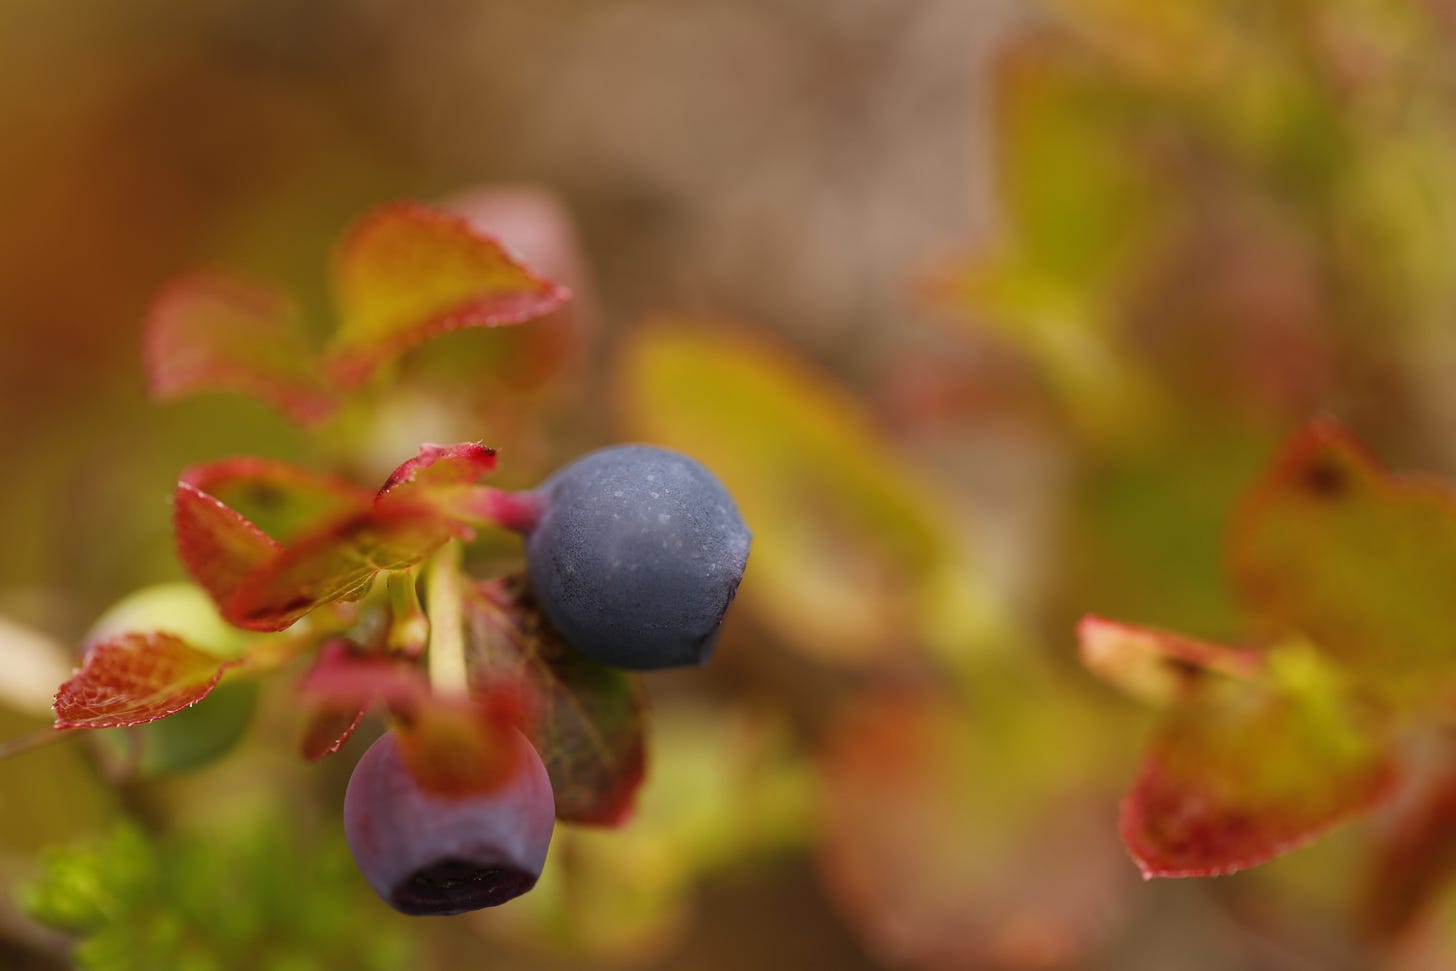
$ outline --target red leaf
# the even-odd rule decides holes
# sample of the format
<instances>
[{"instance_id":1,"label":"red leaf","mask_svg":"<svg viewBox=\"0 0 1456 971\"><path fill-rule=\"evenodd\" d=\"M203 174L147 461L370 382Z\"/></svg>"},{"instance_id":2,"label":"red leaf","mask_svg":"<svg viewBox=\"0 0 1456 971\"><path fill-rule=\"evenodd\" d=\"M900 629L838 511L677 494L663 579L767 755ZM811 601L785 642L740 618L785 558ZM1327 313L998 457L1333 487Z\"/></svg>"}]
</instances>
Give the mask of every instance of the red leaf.
<instances>
[{"instance_id":1,"label":"red leaf","mask_svg":"<svg viewBox=\"0 0 1456 971\"><path fill-rule=\"evenodd\" d=\"M1374 806L1391 792L1398 775L1379 722L1328 684L1255 685L1232 682L1199 696L1198 703L1175 708L1121 808L1121 837L1146 878L1223 875L1251 867L1308 844L1338 824Z\"/></svg>"},{"instance_id":2,"label":"red leaf","mask_svg":"<svg viewBox=\"0 0 1456 971\"><path fill-rule=\"evenodd\" d=\"M569 299L568 292L512 260L497 242L476 232L467 221L438 209L410 202L381 206L358 221L346 235L335 254L333 276L336 303L341 319L331 350L330 369L344 384L359 384L379 363L438 334L466 327L489 327L522 323L546 315Z\"/></svg>"},{"instance_id":3,"label":"red leaf","mask_svg":"<svg viewBox=\"0 0 1456 971\"><path fill-rule=\"evenodd\" d=\"M198 274L176 279L160 293L147 314L144 337L144 363L150 394L167 400L202 392L231 391L248 394L277 408L299 422L312 423L327 417L336 407L336 399L320 378L316 352L307 345L298 327L295 310L286 297L266 288L216 274Z\"/></svg>"},{"instance_id":4,"label":"red leaf","mask_svg":"<svg viewBox=\"0 0 1456 971\"><path fill-rule=\"evenodd\" d=\"M1456 625L1456 498L1448 484L1430 479L1393 475L1378 465L1349 433L1330 422L1319 422L1295 438L1245 504L1233 532L1232 566L1242 594L1255 611L1283 636L1293 632L1309 638L1326 654L1353 668L1374 688L1393 692L1403 699L1415 696L1443 701L1456 683L1456 654L1450 647Z\"/></svg>"},{"instance_id":5,"label":"red leaf","mask_svg":"<svg viewBox=\"0 0 1456 971\"><path fill-rule=\"evenodd\" d=\"M578 823L618 826L632 816L636 795L645 775L647 700L638 680L626 673L595 662L565 644L518 582L477 587L465 601L472 681L482 688L503 682L520 684L526 693L528 719L524 730L541 756L552 782L558 819Z\"/></svg>"},{"instance_id":6,"label":"red leaf","mask_svg":"<svg viewBox=\"0 0 1456 971\"><path fill-rule=\"evenodd\" d=\"M339 750L353 733L373 703L383 701L395 710L413 715L428 700L429 686L414 664L398 656L356 652L347 641L335 640L324 646L297 689L310 707L300 748L305 758L314 761Z\"/></svg>"},{"instance_id":7,"label":"red leaf","mask_svg":"<svg viewBox=\"0 0 1456 971\"><path fill-rule=\"evenodd\" d=\"M1196 640L1160 630L1125 624L1089 615L1079 623L1078 633L1081 661L1087 669L1105 681L1142 700L1157 704L1168 704L1189 699L1211 676L1249 680L1262 672L1263 661L1259 653Z\"/></svg>"},{"instance_id":8,"label":"red leaf","mask_svg":"<svg viewBox=\"0 0 1456 971\"><path fill-rule=\"evenodd\" d=\"M421 445L418 455L402 464L391 474L378 494L379 499L398 490L431 489L473 483L496 467L496 451L479 443L465 443L452 446L427 444Z\"/></svg>"},{"instance_id":9,"label":"red leaf","mask_svg":"<svg viewBox=\"0 0 1456 971\"><path fill-rule=\"evenodd\" d=\"M317 761L328 755L336 753L347 743L364 719L368 709L368 705L352 705L340 703L326 703L312 707L307 713L304 730L299 743L300 754L308 761Z\"/></svg>"},{"instance_id":10,"label":"red leaf","mask_svg":"<svg viewBox=\"0 0 1456 971\"><path fill-rule=\"evenodd\" d=\"M253 523L217 499L188 483L180 482L174 496L174 532L180 560L192 578L220 605L228 601L252 572L276 555L281 548Z\"/></svg>"},{"instance_id":11,"label":"red leaf","mask_svg":"<svg viewBox=\"0 0 1456 971\"><path fill-rule=\"evenodd\" d=\"M125 727L144 724L176 713L204 699L213 689L230 663L221 662L213 655L197 649L170 633L125 633L95 643L88 649L81 669L58 689L54 704L57 729Z\"/></svg>"}]
</instances>

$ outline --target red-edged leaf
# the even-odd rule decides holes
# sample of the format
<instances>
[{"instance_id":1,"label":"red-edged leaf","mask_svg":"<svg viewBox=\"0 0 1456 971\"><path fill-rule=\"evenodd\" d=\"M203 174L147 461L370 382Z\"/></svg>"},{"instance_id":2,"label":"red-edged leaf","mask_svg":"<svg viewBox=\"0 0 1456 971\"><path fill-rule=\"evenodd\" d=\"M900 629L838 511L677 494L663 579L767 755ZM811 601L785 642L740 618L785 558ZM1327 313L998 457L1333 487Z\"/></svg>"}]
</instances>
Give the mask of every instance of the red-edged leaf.
<instances>
[{"instance_id":1,"label":"red-edged leaf","mask_svg":"<svg viewBox=\"0 0 1456 971\"><path fill-rule=\"evenodd\" d=\"M174 529L179 558L191 577L219 604L227 603L248 575L279 553L280 547L253 523L220 501L192 485L182 481L177 487L174 498Z\"/></svg>"},{"instance_id":2,"label":"red-edged leaf","mask_svg":"<svg viewBox=\"0 0 1456 971\"><path fill-rule=\"evenodd\" d=\"M328 755L336 753L347 743L362 722L368 710L368 705L352 705L340 703L324 703L313 707L307 712L305 726L299 742L299 752L307 761L317 761Z\"/></svg>"},{"instance_id":3,"label":"red-edged leaf","mask_svg":"<svg viewBox=\"0 0 1456 971\"><path fill-rule=\"evenodd\" d=\"M225 618L246 630L281 631L323 603L362 598L380 571L407 569L420 562L452 536L453 525L429 508L403 502L327 522L311 535L297 539L247 575L220 607Z\"/></svg>"},{"instance_id":4,"label":"red-edged leaf","mask_svg":"<svg viewBox=\"0 0 1456 971\"><path fill-rule=\"evenodd\" d=\"M1193 639L1169 632L1126 624L1089 615L1077 625L1081 662L1093 674L1133 696L1153 704L1164 705L1186 700L1211 676L1249 680L1261 673L1263 662L1259 653Z\"/></svg>"},{"instance_id":5,"label":"red-edged leaf","mask_svg":"<svg viewBox=\"0 0 1456 971\"><path fill-rule=\"evenodd\" d=\"M488 584L472 591L466 602L470 668L473 681L482 687L506 681L521 684L527 694L528 719L525 731L542 758L552 782L558 819L577 823L617 825L631 817L645 770L646 697L637 680L627 673L599 664L567 646L525 593L521 582Z\"/></svg>"},{"instance_id":6,"label":"red-edged leaf","mask_svg":"<svg viewBox=\"0 0 1456 971\"><path fill-rule=\"evenodd\" d=\"M1078 749L1089 733L1068 728L1066 698L1041 696L1044 704L1009 706L989 723L955 699L927 692L886 690L861 696L830 738L823 773L820 862L827 893L871 953L886 966L928 969L1044 969L1076 965L1115 929L1133 880L1105 822L1111 801L1087 777L1096 755ZM1050 710L1058 711L1057 752L1050 749L1043 719Z\"/></svg>"},{"instance_id":7,"label":"red-edged leaf","mask_svg":"<svg viewBox=\"0 0 1456 971\"><path fill-rule=\"evenodd\" d=\"M447 540L467 530L441 509L458 479L490 463L493 454L479 445L429 451L404 467L381 492L390 501L380 503L368 492L340 479L271 460L241 457L189 468L178 487L175 514L179 552L191 575L214 597L225 619L237 626L258 631L281 631L321 604L364 596L378 572L405 569L417 564ZM238 511L231 503L242 505L253 518ZM267 524L267 533L255 523L255 518Z\"/></svg>"},{"instance_id":8,"label":"red-edged leaf","mask_svg":"<svg viewBox=\"0 0 1456 971\"><path fill-rule=\"evenodd\" d=\"M1229 682L1200 694L1196 703L1174 708L1122 807L1119 833L1146 878L1223 875L1251 867L1312 842L1340 823L1370 808L1390 793L1397 778L1396 766L1377 717L1359 708L1312 665L1315 659L1304 655L1297 677L1276 676L1266 683Z\"/></svg>"},{"instance_id":9,"label":"red-edged leaf","mask_svg":"<svg viewBox=\"0 0 1456 971\"><path fill-rule=\"evenodd\" d=\"M426 505L455 520L476 522L487 521L476 508L484 502L488 510L494 490L480 491L474 487L476 482L496 467L496 451L479 443L465 443L451 446L423 444L418 455L399 466L390 476L376 497L376 504L382 508L396 502L405 501Z\"/></svg>"},{"instance_id":10,"label":"red-edged leaf","mask_svg":"<svg viewBox=\"0 0 1456 971\"><path fill-rule=\"evenodd\" d=\"M473 483L496 467L496 451L479 443L465 443L451 446L428 444L421 445L418 455L399 466L388 478L378 494L379 499L392 493L397 496L419 490L429 491L433 489Z\"/></svg>"},{"instance_id":11,"label":"red-edged leaf","mask_svg":"<svg viewBox=\"0 0 1456 971\"><path fill-rule=\"evenodd\" d=\"M373 500L368 491L344 479L280 461L249 456L239 456L189 467L180 475L180 481L208 494L254 524L271 538L285 544L295 535L329 519L366 510Z\"/></svg>"},{"instance_id":12,"label":"red-edged leaf","mask_svg":"<svg viewBox=\"0 0 1456 971\"><path fill-rule=\"evenodd\" d=\"M340 324L331 348L330 369L346 385L361 382L378 364L431 337L460 328L517 324L548 314L570 297L566 289L539 277L509 257L497 242L476 232L465 219L418 203L398 203L374 209L351 228L334 254L333 283Z\"/></svg>"},{"instance_id":13,"label":"red-edged leaf","mask_svg":"<svg viewBox=\"0 0 1456 971\"><path fill-rule=\"evenodd\" d=\"M397 711L413 714L428 700L429 686L415 665L398 656L356 652L347 641L334 640L324 646L297 689L309 706L300 748L305 758L314 761L338 751L354 732L373 703L381 700Z\"/></svg>"},{"instance_id":14,"label":"red-edged leaf","mask_svg":"<svg viewBox=\"0 0 1456 971\"><path fill-rule=\"evenodd\" d=\"M1296 632L1309 638L1331 657L1355 668L1375 687L1423 695L1449 696L1456 678L1456 498L1445 483L1390 474L1378 465L1350 434L1332 423L1320 422L1295 438L1245 505L1233 533L1232 565L1241 593L1257 613L1282 633Z\"/></svg>"},{"instance_id":15,"label":"red-edged leaf","mask_svg":"<svg viewBox=\"0 0 1456 971\"><path fill-rule=\"evenodd\" d=\"M298 421L311 424L328 416L337 404L334 396L321 380L317 354L303 338L292 302L273 290L216 274L196 274L175 280L161 292L149 310L145 324L144 363L150 394L165 399L212 391L242 392L268 403Z\"/></svg>"},{"instance_id":16,"label":"red-edged leaf","mask_svg":"<svg viewBox=\"0 0 1456 971\"><path fill-rule=\"evenodd\" d=\"M436 696L418 710L417 716L400 724L396 730L402 757L411 774L420 787L434 793L454 797L490 791L511 777L518 765L519 749L510 743L513 709L465 698L449 699Z\"/></svg>"},{"instance_id":17,"label":"red-edged leaf","mask_svg":"<svg viewBox=\"0 0 1456 971\"><path fill-rule=\"evenodd\" d=\"M80 670L59 688L53 705L57 729L125 727L144 724L172 715L200 701L212 691L229 664L221 662L210 653L196 649L174 635L155 632L132 632L111 637L91 645Z\"/></svg>"}]
</instances>

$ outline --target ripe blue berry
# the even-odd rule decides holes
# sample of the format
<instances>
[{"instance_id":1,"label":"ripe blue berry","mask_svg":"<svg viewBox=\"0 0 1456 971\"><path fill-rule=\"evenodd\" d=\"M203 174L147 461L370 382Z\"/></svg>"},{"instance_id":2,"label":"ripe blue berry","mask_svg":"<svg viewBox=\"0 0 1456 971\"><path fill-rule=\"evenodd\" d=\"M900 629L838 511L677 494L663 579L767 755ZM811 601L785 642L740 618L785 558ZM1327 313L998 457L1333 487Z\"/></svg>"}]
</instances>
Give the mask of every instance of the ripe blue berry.
<instances>
[{"instance_id":1,"label":"ripe blue berry","mask_svg":"<svg viewBox=\"0 0 1456 971\"><path fill-rule=\"evenodd\" d=\"M729 493L705 467L680 453L648 445L623 445L592 452L556 472L541 486L542 513L526 540L527 567L541 607L569 645L598 660L622 668L651 669L703 662L710 651L722 619L743 577L751 536Z\"/></svg>"},{"instance_id":2,"label":"ripe blue berry","mask_svg":"<svg viewBox=\"0 0 1456 971\"><path fill-rule=\"evenodd\" d=\"M554 824L554 803L550 781L540 758L525 737L511 728L510 743L518 748L515 773L500 786L485 794L453 798L422 791L404 765L393 733L386 733L372 745L353 770L344 801L345 832L356 863L379 897L396 909L408 915L451 915L500 904L531 889L542 870Z\"/></svg>"}]
</instances>

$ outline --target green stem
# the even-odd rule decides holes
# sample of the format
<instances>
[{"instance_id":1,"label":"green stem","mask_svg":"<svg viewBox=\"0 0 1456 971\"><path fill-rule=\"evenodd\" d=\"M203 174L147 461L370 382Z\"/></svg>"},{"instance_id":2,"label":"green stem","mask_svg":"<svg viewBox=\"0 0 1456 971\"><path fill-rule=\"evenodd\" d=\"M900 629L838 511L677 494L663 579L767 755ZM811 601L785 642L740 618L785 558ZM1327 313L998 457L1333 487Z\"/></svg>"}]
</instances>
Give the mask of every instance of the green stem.
<instances>
[{"instance_id":1,"label":"green stem","mask_svg":"<svg viewBox=\"0 0 1456 971\"><path fill-rule=\"evenodd\" d=\"M416 588L416 570L389 572L387 580L391 617L387 640L389 649L417 658L424 649L430 634L430 621L420 604Z\"/></svg>"},{"instance_id":2,"label":"green stem","mask_svg":"<svg viewBox=\"0 0 1456 971\"><path fill-rule=\"evenodd\" d=\"M436 694L465 696L469 689L461 606L461 546L455 542L447 542L428 563L426 603L430 627L428 658L429 679Z\"/></svg>"}]
</instances>

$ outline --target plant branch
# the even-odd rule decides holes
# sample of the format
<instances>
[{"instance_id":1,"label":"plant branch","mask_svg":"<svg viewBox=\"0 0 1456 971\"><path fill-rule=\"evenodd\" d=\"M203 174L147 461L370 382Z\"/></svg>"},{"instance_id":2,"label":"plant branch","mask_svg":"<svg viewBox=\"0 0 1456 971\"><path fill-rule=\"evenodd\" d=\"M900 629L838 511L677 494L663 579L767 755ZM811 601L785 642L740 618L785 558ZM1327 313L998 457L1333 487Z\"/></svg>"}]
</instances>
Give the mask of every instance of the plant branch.
<instances>
[{"instance_id":1,"label":"plant branch","mask_svg":"<svg viewBox=\"0 0 1456 971\"><path fill-rule=\"evenodd\" d=\"M461 604L461 546L455 542L448 542L432 558L427 569L426 608L428 612L429 632L428 669L431 684L436 694L462 696L468 695L468 671L466 663Z\"/></svg>"}]
</instances>

